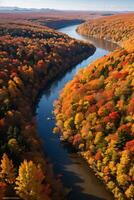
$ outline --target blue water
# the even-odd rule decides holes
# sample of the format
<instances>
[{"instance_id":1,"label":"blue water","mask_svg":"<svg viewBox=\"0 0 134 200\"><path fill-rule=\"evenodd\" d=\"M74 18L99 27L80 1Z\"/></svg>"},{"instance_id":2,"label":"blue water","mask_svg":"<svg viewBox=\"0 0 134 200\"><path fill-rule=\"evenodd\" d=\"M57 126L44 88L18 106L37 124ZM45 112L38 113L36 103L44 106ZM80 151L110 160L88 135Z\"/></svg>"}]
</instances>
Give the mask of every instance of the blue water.
<instances>
[{"instance_id":1,"label":"blue water","mask_svg":"<svg viewBox=\"0 0 134 200\"><path fill-rule=\"evenodd\" d=\"M104 42L103 40L95 40L91 38L84 37L80 35L75 31L77 26L76 24L75 26L71 26L64 28L58 30L61 32L67 34L72 37L77 39L84 40L88 42L92 42L96 47L96 51L93 56L89 57L79 64L75 66L63 76L54 81L51 85L44 89L42 96L39 101L36 112L37 116L37 126L39 134L42 139L44 143L44 150L53 164L54 170L56 174L62 174L62 180L65 186L71 188L70 196L69 194L68 199L71 200L76 200L74 199L83 200L99 200L103 199L108 200L112 200L113 196L106 190L104 185L95 177L93 173L89 168L86 162L75 153L63 146L58 137L52 133L53 128L55 123L52 113L53 109L53 103L58 97L60 92L68 81L70 81L78 71L80 69L85 67L95 60L105 55L110 51L114 50L116 46L108 42Z\"/></svg>"}]
</instances>

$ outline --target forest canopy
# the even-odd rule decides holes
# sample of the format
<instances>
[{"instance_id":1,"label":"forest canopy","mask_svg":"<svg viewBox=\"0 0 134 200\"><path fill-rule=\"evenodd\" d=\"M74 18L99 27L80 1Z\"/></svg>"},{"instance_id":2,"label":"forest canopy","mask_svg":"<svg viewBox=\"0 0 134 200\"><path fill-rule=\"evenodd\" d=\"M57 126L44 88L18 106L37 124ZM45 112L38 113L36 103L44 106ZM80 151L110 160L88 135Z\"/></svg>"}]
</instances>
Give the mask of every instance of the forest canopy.
<instances>
[{"instance_id":1,"label":"forest canopy","mask_svg":"<svg viewBox=\"0 0 134 200\"><path fill-rule=\"evenodd\" d=\"M115 199L125 200L126 199L134 199L134 121L134 41L130 29L133 31L134 23L131 24L132 17L127 21L124 17L126 26L129 30L128 31L129 38L126 41L122 33L122 27L121 16L118 17L108 17L115 22L110 25L111 21L107 19L107 21L103 19L95 20L82 25L78 28L78 32L87 35L87 30L89 34L97 37L100 35L99 28L102 24L100 22L104 21L104 32L105 38L114 41L122 41L122 48L120 47L113 52L99 59L92 63L86 68L80 70L70 82L66 84L60 95L58 100L54 104L54 112L56 120L56 127L53 132L59 132L61 139L70 143L77 149L90 166L95 172L96 176L102 180L110 191L114 194ZM111 25L118 22L118 27L115 26L116 34L110 34L115 32ZM110 38L107 37L106 30Z\"/></svg>"}]
</instances>

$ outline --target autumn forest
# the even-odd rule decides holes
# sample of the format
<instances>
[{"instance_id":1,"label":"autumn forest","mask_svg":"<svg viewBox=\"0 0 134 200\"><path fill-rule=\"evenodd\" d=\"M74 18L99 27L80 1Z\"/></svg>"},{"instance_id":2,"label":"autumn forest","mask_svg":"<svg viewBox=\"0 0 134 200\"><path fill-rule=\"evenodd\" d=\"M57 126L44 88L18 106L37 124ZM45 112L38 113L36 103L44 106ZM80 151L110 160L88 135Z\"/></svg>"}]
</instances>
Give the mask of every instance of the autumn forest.
<instances>
[{"instance_id":1,"label":"autumn forest","mask_svg":"<svg viewBox=\"0 0 134 200\"><path fill-rule=\"evenodd\" d=\"M49 123L54 120L53 134L50 130L52 137L61 143L67 145L85 162L95 178L100 181L98 184L103 184L105 189L110 195L104 199L130 200L134 200L134 13L128 13L104 12L70 11L64 12L49 10L51 11L29 11L25 12L11 11L0 12L0 200L8 197L12 199L37 200L53 200L74 199L73 194L73 186L70 191L64 183L64 173L61 175L55 172L53 162L43 149L44 142L39 133L36 117L36 108L44 91L53 84L55 80L62 78L80 63L86 59L88 62L88 66L83 66L76 70L76 74L69 77L58 94L58 99L55 98L53 102L52 118L48 116ZM89 37L96 38L100 40L116 43L118 47L111 52L104 53L103 56L97 55L98 50L103 51L94 44L83 39ZM70 27L77 24L76 34L81 36L81 40L64 33L59 28ZM89 196L84 199L95 200L101 199L102 196ZM97 56L91 62L87 60L96 54ZM50 109L45 104L43 110ZM69 196L71 190L72 197Z\"/></svg>"}]
</instances>

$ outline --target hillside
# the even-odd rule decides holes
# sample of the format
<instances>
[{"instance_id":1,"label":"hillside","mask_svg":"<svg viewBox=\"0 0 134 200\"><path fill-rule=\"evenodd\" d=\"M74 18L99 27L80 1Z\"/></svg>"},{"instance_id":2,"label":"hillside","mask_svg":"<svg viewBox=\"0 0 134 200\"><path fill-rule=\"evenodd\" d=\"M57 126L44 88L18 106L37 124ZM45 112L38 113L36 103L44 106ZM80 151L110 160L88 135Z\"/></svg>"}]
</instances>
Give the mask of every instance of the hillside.
<instances>
[{"instance_id":1,"label":"hillside","mask_svg":"<svg viewBox=\"0 0 134 200\"><path fill-rule=\"evenodd\" d=\"M134 33L134 14L132 13L128 14L122 14L105 17L98 19L90 20L80 25L77 30L80 34L88 36L92 36L96 38L100 38L112 41L113 42L119 43L119 44L125 40L129 39Z\"/></svg>"},{"instance_id":2,"label":"hillside","mask_svg":"<svg viewBox=\"0 0 134 200\"><path fill-rule=\"evenodd\" d=\"M54 178L51 165L43 155L42 146L37 134L36 126L36 122L33 114L39 92L51 81L55 79L60 74L61 74L90 55L95 51L95 47L89 44L69 38L68 36L57 32L47 27L23 21L19 22L10 22L1 20L0 23L0 106L0 154L2 171L0 171L0 188L4 187L4 195L1 189L0 196L5 195L5 188L9 189L13 188L16 176L22 176L24 172L29 174L24 179L23 184L29 184L38 183L30 186L37 192L34 194L27 194L26 190L28 190L28 185L23 189L19 187L16 189L21 197L27 199L36 199L36 197L40 195L39 191L41 191L42 199L62 199L63 190L59 178ZM28 173L28 166L35 172L35 178L32 173L32 177L28 179L30 171ZM38 166L34 166L32 162L24 162L23 164L24 159L33 161ZM18 178L16 184L19 184L23 179ZM6 154L12 161L9 162ZM19 175L18 172L18 167L20 166ZM39 184L42 189L37 188ZM7 167L5 175L5 167ZM45 174L45 179L43 174Z\"/></svg>"},{"instance_id":3,"label":"hillside","mask_svg":"<svg viewBox=\"0 0 134 200\"><path fill-rule=\"evenodd\" d=\"M8 23L11 22L11 24L14 20L18 23L26 21L29 22L33 22L33 26L36 22L36 24L50 27L51 28L58 29L66 26L78 24L83 22L86 20L90 19L94 19L99 18L103 16L113 15L117 13L116 12L96 11L64 11L60 10L44 9L31 9L15 8L11 7L7 8L6 7L1 8L0 6L0 21L4 23L4 22Z\"/></svg>"},{"instance_id":4,"label":"hillside","mask_svg":"<svg viewBox=\"0 0 134 200\"><path fill-rule=\"evenodd\" d=\"M124 42L124 48L119 48L113 52L97 60L84 69L80 70L78 74L69 82L61 92L59 99L54 104L54 112L56 120L56 126L54 129L54 133L59 133L62 141L66 141L72 144L87 162L94 171L97 177L101 179L109 190L114 194L115 199L122 200L130 199L129 200L134 199L134 45L132 37L130 40ZM124 39L123 35L121 40ZM98 28L101 19L98 24ZM111 38L114 38L112 34Z\"/></svg>"}]
</instances>

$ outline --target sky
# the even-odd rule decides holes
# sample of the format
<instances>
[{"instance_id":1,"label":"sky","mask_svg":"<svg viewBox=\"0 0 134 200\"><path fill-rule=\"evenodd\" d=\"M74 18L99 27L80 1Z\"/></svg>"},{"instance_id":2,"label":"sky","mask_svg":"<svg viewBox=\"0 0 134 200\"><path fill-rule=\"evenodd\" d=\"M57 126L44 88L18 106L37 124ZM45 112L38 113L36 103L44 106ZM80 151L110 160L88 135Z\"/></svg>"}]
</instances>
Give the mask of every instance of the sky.
<instances>
[{"instance_id":1,"label":"sky","mask_svg":"<svg viewBox=\"0 0 134 200\"><path fill-rule=\"evenodd\" d=\"M134 11L134 0L0 0L0 6L13 6L25 8L47 8L65 10L105 10L110 11L108 10L121 11Z\"/></svg>"}]
</instances>

